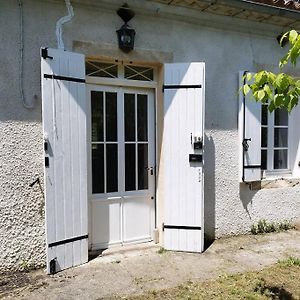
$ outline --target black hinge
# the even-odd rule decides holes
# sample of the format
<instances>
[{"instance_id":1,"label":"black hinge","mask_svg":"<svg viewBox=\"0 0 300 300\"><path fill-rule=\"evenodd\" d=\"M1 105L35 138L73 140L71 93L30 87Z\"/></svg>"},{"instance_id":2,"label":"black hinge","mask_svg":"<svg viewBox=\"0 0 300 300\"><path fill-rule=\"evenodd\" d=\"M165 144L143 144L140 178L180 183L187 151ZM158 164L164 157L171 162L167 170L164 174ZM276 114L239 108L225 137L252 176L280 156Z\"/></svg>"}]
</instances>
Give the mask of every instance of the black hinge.
<instances>
[{"instance_id":1,"label":"black hinge","mask_svg":"<svg viewBox=\"0 0 300 300\"><path fill-rule=\"evenodd\" d=\"M48 168L49 166L49 157L46 156L45 159L45 167Z\"/></svg>"},{"instance_id":2,"label":"black hinge","mask_svg":"<svg viewBox=\"0 0 300 300\"><path fill-rule=\"evenodd\" d=\"M56 273L56 261L57 259L55 258L51 260L49 264L49 272L52 276L53 275Z\"/></svg>"},{"instance_id":3,"label":"black hinge","mask_svg":"<svg viewBox=\"0 0 300 300\"><path fill-rule=\"evenodd\" d=\"M62 76L58 75L44 74L44 78L49 79L54 79L59 80L70 81L82 83L85 83L85 79L73 77Z\"/></svg>"},{"instance_id":4,"label":"black hinge","mask_svg":"<svg viewBox=\"0 0 300 300\"><path fill-rule=\"evenodd\" d=\"M80 236L74 237L67 239L58 241L50 243L48 245L49 248L54 247L68 243L74 242L77 241L84 239L88 239L88 235L84 235Z\"/></svg>"},{"instance_id":5,"label":"black hinge","mask_svg":"<svg viewBox=\"0 0 300 300\"><path fill-rule=\"evenodd\" d=\"M163 232L166 229L176 229L191 230L201 230L201 227L199 226L192 226L176 225L165 225L163 222Z\"/></svg>"},{"instance_id":6,"label":"black hinge","mask_svg":"<svg viewBox=\"0 0 300 300\"><path fill-rule=\"evenodd\" d=\"M196 85L163 85L162 91L164 92L165 89L197 89L202 88L202 85L200 84Z\"/></svg>"},{"instance_id":7,"label":"black hinge","mask_svg":"<svg viewBox=\"0 0 300 300\"><path fill-rule=\"evenodd\" d=\"M53 57L49 56L48 53L48 48L42 48L41 51L41 57L45 58L43 59L50 58L48 59L53 59Z\"/></svg>"}]
</instances>

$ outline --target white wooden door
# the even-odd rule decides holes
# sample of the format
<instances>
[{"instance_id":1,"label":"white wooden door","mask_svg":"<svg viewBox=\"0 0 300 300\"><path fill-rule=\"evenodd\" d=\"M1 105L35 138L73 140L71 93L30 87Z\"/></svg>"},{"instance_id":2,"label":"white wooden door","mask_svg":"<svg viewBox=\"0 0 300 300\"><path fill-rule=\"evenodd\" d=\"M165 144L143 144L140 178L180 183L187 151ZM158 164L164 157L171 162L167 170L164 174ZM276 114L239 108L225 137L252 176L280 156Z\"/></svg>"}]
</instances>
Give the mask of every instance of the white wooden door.
<instances>
[{"instance_id":1,"label":"white wooden door","mask_svg":"<svg viewBox=\"0 0 300 300\"><path fill-rule=\"evenodd\" d=\"M87 187L86 115L85 63L84 55L53 49L42 50L41 66L43 125L45 144L45 189L46 211L46 236L47 258L47 272L52 273L87 262L88 258Z\"/></svg>"},{"instance_id":2,"label":"white wooden door","mask_svg":"<svg viewBox=\"0 0 300 300\"><path fill-rule=\"evenodd\" d=\"M91 245L92 249L101 249L116 244L141 242L151 240L151 233L154 228L155 152L154 109L154 96L152 90L142 89L119 88L99 86L88 86L88 93L90 117L90 156L91 160L90 167L90 185Z\"/></svg>"},{"instance_id":3,"label":"white wooden door","mask_svg":"<svg viewBox=\"0 0 300 300\"><path fill-rule=\"evenodd\" d=\"M176 63L165 65L164 88L164 127L163 138L164 160L164 196L165 200L164 211L164 246L166 249L184 251L199 252L203 251L204 240L203 219L203 178L204 114L204 63Z\"/></svg>"}]
</instances>

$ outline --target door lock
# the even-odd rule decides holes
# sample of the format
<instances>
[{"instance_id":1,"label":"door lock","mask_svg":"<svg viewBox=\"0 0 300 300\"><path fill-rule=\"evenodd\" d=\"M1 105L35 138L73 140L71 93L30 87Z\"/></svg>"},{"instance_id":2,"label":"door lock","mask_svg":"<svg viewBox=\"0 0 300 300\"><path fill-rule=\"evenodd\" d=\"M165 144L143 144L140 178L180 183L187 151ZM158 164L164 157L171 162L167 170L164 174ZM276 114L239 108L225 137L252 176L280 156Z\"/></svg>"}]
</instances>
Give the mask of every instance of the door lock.
<instances>
[{"instance_id":1,"label":"door lock","mask_svg":"<svg viewBox=\"0 0 300 300\"><path fill-rule=\"evenodd\" d=\"M154 170L153 167L145 167L145 170L146 168L149 172L150 170L150 175L153 175L154 174Z\"/></svg>"}]
</instances>

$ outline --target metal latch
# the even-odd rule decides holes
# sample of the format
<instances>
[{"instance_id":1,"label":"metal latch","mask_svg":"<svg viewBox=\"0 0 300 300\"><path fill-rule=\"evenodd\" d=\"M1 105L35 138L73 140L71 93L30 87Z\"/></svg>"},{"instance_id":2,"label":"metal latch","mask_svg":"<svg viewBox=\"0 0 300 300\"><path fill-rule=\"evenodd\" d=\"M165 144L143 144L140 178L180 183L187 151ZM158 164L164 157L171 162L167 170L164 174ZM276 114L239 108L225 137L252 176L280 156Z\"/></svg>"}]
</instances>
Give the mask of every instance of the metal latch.
<instances>
[{"instance_id":1,"label":"metal latch","mask_svg":"<svg viewBox=\"0 0 300 300\"><path fill-rule=\"evenodd\" d=\"M251 138L245 139L247 138L245 138L242 143L244 151L248 151L249 148L248 141L251 141Z\"/></svg>"}]
</instances>

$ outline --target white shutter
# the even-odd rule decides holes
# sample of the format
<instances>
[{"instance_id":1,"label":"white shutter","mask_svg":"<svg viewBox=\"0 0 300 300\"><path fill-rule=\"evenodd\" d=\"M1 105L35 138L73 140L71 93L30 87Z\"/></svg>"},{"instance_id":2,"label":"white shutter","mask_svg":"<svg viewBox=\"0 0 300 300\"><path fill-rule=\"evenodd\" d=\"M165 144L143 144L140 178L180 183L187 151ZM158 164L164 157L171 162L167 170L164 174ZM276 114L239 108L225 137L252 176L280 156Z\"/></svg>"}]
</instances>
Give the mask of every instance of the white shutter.
<instances>
[{"instance_id":1,"label":"white shutter","mask_svg":"<svg viewBox=\"0 0 300 300\"><path fill-rule=\"evenodd\" d=\"M245 96L241 90L239 98L239 138L240 160L240 182L250 182L257 181L261 180L261 103L255 101L250 92ZM240 72L239 81L239 87L243 86L246 82L243 78L247 72Z\"/></svg>"},{"instance_id":2,"label":"white shutter","mask_svg":"<svg viewBox=\"0 0 300 300\"><path fill-rule=\"evenodd\" d=\"M289 130L288 128L289 134L288 138L289 150L289 158L292 174L294 178L299 178L300 176L300 164L299 166L300 158L300 132L299 128L300 112L300 104L299 104L295 107L294 107L289 117Z\"/></svg>"},{"instance_id":3,"label":"white shutter","mask_svg":"<svg viewBox=\"0 0 300 300\"><path fill-rule=\"evenodd\" d=\"M47 273L52 273L87 262L88 258L88 244L87 205L87 166L86 131L86 102L85 79L85 55L54 49L42 49L41 67L43 120L43 126L45 142L45 178L46 224Z\"/></svg>"},{"instance_id":4,"label":"white shutter","mask_svg":"<svg viewBox=\"0 0 300 300\"><path fill-rule=\"evenodd\" d=\"M204 136L203 134L204 128L204 77L205 67L204 63L176 63L165 65L164 74L164 129L163 138L164 160L164 222L163 226L164 232L164 246L166 249L173 250L197 252L203 251L204 232L203 227L203 149ZM193 149L198 147L201 149Z\"/></svg>"}]
</instances>

